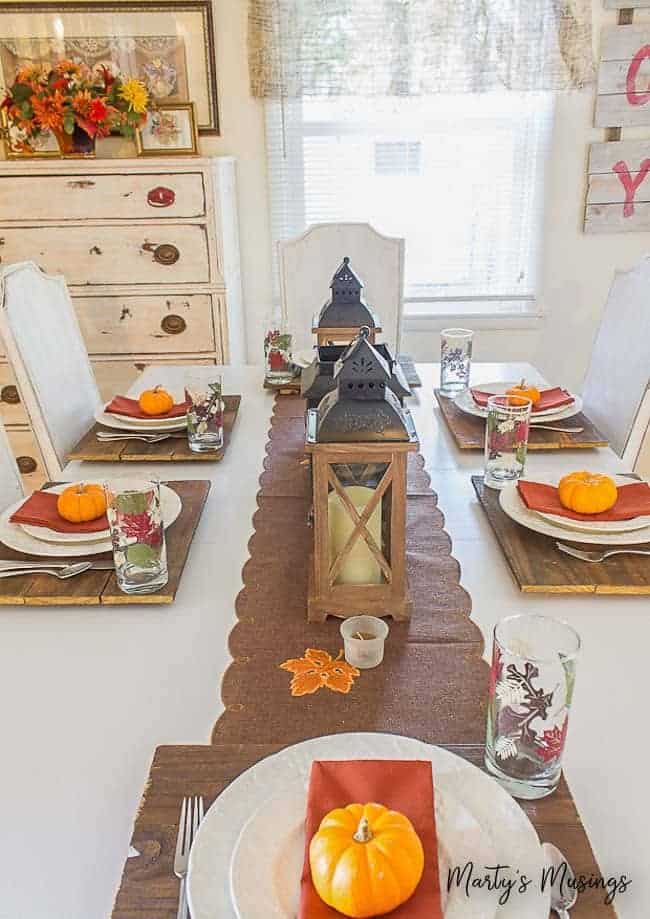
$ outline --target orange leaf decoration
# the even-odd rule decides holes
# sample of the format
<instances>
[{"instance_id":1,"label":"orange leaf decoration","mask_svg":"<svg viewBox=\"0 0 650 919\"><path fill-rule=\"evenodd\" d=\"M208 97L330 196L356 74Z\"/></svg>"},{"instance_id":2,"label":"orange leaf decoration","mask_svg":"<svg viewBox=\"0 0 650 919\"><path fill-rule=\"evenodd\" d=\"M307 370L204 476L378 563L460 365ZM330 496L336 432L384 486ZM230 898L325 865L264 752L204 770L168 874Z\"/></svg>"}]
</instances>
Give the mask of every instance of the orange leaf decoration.
<instances>
[{"instance_id":1,"label":"orange leaf decoration","mask_svg":"<svg viewBox=\"0 0 650 919\"><path fill-rule=\"evenodd\" d=\"M360 675L360 671L342 659L342 649L335 660L328 652L316 649L306 649L304 657L296 659L290 659L280 664L280 668L288 671L294 674L290 686L292 696L300 696L314 693L323 686L333 691L346 694L350 692L355 678Z\"/></svg>"}]
</instances>

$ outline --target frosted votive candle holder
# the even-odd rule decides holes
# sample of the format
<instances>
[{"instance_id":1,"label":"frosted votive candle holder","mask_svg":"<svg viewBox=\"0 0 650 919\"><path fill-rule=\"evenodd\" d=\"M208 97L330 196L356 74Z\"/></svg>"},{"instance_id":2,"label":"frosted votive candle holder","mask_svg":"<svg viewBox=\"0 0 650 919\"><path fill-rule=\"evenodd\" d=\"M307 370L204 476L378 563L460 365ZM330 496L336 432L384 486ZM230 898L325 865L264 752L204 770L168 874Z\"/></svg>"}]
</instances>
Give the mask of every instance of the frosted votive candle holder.
<instances>
[{"instance_id":1,"label":"frosted votive candle holder","mask_svg":"<svg viewBox=\"0 0 650 919\"><path fill-rule=\"evenodd\" d=\"M385 641L389 631L389 627L382 619L366 615L360 615L345 620L339 629L344 641L344 652L347 663L359 669L371 669L381 664L384 656Z\"/></svg>"}]
</instances>

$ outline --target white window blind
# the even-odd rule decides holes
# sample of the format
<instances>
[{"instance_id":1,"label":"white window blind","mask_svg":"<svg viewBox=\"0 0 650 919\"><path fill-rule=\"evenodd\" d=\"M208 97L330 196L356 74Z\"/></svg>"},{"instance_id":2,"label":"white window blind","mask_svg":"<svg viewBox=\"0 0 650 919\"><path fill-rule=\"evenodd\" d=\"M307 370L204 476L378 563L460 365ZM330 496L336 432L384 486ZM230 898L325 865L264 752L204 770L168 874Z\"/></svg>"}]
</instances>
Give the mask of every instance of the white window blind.
<instances>
[{"instance_id":1,"label":"white window blind","mask_svg":"<svg viewBox=\"0 0 650 919\"><path fill-rule=\"evenodd\" d=\"M273 244L295 235L314 222L365 221L386 234L406 239L405 314L415 316L477 313L481 315L528 312L535 308L542 233L545 160L550 146L553 106L551 94L505 92L380 99L340 98L324 99L311 97L267 103L267 144Z\"/></svg>"}]
</instances>

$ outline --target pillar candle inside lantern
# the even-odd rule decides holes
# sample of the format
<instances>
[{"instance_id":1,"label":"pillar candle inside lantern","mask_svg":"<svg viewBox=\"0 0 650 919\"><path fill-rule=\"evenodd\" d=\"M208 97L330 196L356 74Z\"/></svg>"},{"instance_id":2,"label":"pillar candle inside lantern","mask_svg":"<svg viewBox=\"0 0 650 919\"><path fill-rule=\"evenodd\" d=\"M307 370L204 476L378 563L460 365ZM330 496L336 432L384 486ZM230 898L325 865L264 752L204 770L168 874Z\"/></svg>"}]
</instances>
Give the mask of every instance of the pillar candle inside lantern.
<instances>
[{"instance_id":1,"label":"pillar candle inside lantern","mask_svg":"<svg viewBox=\"0 0 650 919\"><path fill-rule=\"evenodd\" d=\"M343 563L336 580L336 584L380 584L382 579L380 566L360 533ZM354 527L353 521L337 493L331 491L328 500L330 566L344 547ZM346 494L360 515L375 492L372 488L354 485L345 488ZM366 527L380 549L381 547L381 499L371 514Z\"/></svg>"}]
</instances>

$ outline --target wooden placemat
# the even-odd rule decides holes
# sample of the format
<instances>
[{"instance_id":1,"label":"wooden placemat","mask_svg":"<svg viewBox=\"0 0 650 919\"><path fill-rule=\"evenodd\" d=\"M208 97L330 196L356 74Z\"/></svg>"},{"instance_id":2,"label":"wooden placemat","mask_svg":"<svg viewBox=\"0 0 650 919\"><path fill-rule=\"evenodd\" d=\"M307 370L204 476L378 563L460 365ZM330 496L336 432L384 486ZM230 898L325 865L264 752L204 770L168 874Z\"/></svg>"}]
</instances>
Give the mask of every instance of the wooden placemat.
<instances>
[{"instance_id":1,"label":"wooden placemat","mask_svg":"<svg viewBox=\"0 0 650 919\"><path fill-rule=\"evenodd\" d=\"M167 585L158 592L146 595L127 595L118 588L114 572L107 570L90 570L72 578L62 580L46 575L25 575L0 580L0 605L58 606L65 605L94 605L169 604L174 601L186 562L191 542L210 488L210 482L206 480L190 481L172 481L164 483L178 494L182 502L182 509L178 518L166 531L167 558L169 577ZM9 560L34 561L36 557L12 550L0 542L0 558ZM87 560L112 560L112 552L89 556ZM71 562L80 562L83 558L72 558ZM47 562L46 558L37 558L37 562Z\"/></svg>"},{"instance_id":2,"label":"wooden placemat","mask_svg":"<svg viewBox=\"0 0 650 919\"><path fill-rule=\"evenodd\" d=\"M290 395L296 395L300 393L301 389L301 385L300 378L297 379L288 383L278 384L272 383L266 380L263 381L263 388L283 396Z\"/></svg>"},{"instance_id":3,"label":"wooden placemat","mask_svg":"<svg viewBox=\"0 0 650 919\"><path fill-rule=\"evenodd\" d=\"M96 423L79 442L68 455L67 459L94 462L165 462L205 461L217 462L222 459L226 451L238 413L241 401L241 395L224 395L224 444L220 450L201 453L194 452L189 449L186 430L172 432L171 439L152 444L128 439L102 442L96 438L97 431L109 431L113 433L120 433L115 429L111 429Z\"/></svg>"},{"instance_id":4,"label":"wooden placemat","mask_svg":"<svg viewBox=\"0 0 650 919\"><path fill-rule=\"evenodd\" d=\"M584 427L582 433L566 434L540 429L535 425L530 426L528 449L534 451L565 449L589 449L608 446L608 441L583 413L579 413L574 416L557 422L557 426ZM462 411L456 406L452 398L444 397L437 388L434 392L444 418L459 448L463 450L485 450L485 420ZM549 424L555 423L549 420Z\"/></svg>"},{"instance_id":5,"label":"wooden placemat","mask_svg":"<svg viewBox=\"0 0 650 919\"><path fill-rule=\"evenodd\" d=\"M517 584L523 592L558 593L584 593L642 595L650 594L650 557L627 555L614 556L601 563L590 563L575 559L556 549L554 538L530 530L512 520L500 507L498 491L484 486L483 476L472 476L472 481L479 500L487 516ZM602 547L578 542L569 530L563 541L587 551L597 551ZM639 547L650 550L650 543Z\"/></svg>"},{"instance_id":6,"label":"wooden placemat","mask_svg":"<svg viewBox=\"0 0 650 919\"><path fill-rule=\"evenodd\" d=\"M179 882L172 871L182 796L203 794L206 807L240 774L255 763L281 749L282 744L221 744L210 746L164 746L156 750L135 821L131 842L139 855L126 860L111 919L177 919ZM568 787L562 778L559 788L552 796L539 801L521 804L542 840L554 843L565 855L577 874L599 877L600 872ZM579 896L576 906L571 910L571 919L615 919L615 908L604 904L604 891L590 888ZM446 746L452 752L481 767L483 763L483 745Z\"/></svg>"}]
</instances>

